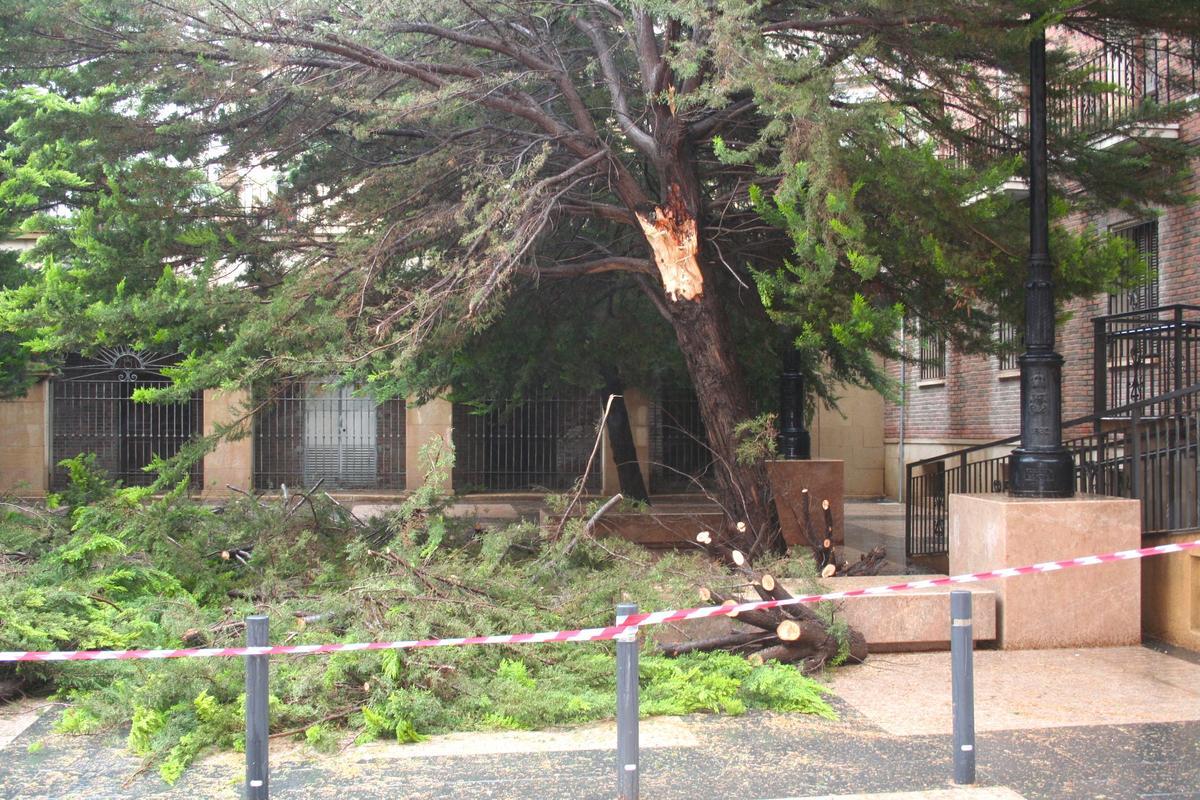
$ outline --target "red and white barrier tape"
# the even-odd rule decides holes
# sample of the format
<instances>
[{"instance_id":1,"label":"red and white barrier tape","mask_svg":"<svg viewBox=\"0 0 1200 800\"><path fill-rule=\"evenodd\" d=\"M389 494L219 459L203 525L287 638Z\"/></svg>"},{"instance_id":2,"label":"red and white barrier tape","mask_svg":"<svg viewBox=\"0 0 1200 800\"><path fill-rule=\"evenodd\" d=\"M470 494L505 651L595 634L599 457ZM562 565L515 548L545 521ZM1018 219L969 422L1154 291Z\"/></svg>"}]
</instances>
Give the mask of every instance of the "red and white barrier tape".
<instances>
[{"instance_id":1,"label":"red and white barrier tape","mask_svg":"<svg viewBox=\"0 0 1200 800\"><path fill-rule=\"evenodd\" d=\"M783 600L757 601L728 606L714 606L640 613L619 617L614 625L605 627L547 632L404 641L221 648L198 648L101 651L0 651L0 662L35 662L227 657L263 655L305 655L326 653L471 645L601 641L615 639L627 631L644 626L711 617L735 615L744 611L773 608L799 603L809 603L888 594L910 590L977 582L1136 559L1200 548L1200 540L1192 541L994 570L890 585L794 597Z\"/></svg>"}]
</instances>

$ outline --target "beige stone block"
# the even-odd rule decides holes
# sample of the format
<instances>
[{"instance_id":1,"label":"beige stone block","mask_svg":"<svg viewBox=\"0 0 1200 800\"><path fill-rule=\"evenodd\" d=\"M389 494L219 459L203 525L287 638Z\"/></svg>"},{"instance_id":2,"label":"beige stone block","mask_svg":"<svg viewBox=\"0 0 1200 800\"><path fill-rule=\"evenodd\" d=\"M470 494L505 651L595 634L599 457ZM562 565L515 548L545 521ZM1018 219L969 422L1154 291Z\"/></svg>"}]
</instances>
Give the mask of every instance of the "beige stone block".
<instances>
[{"instance_id":1,"label":"beige stone block","mask_svg":"<svg viewBox=\"0 0 1200 800\"><path fill-rule=\"evenodd\" d=\"M1200 651L1200 551L1192 550L1187 552L1152 557L1142 560L1142 624L1144 633L1169 643L1192 650ZM1146 538L1144 545L1151 546L1195 540L1200 537L1194 530L1186 533Z\"/></svg>"},{"instance_id":2,"label":"beige stone block","mask_svg":"<svg viewBox=\"0 0 1200 800\"><path fill-rule=\"evenodd\" d=\"M964 589L972 592L972 633L975 641L990 641L996 638L996 591L975 584L961 587L936 587L887 595L861 596L838 602L838 614L851 626L863 634L872 652L890 652L920 650L948 650L950 643L950 589ZM827 591L841 591L889 585L903 581L913 581L940 576L864 576L827 579L821 583ZM803 593L802 587L788 587L795 593Z\"/></svg>"},{"instance_id":3,"label":"beige stone block","mask_svg":"<svg viewBox=\"0 0 1200 800\"><path fill-rule=\"evenodd\" d=\"M0 402L0 491L13 492L33 496L43 495L47 491L49 471L47 399L46 382L42 381L32 386L24 397Z\"/></svg>"},{"instance_id":4,"label":"beige stone block","mask_svg":"<svg viewBox=\"0 0 1200 800\"><path fill-rule=\"evenodd\" d=\"M40 495L46 491L48 478L44 447L0 447L0 491L22 494Z\"/></svg>"},{"instance_id":5,"label":"beige stone block","mask_svg":"<svg viewBox=\"0 0 1200 800\"><path fill-rule=\"evenodd\" d=\"M950 574L968 573L1140 547L1140 503L1135 500L1087 495L1066 499L1027 499L998 494L954 494L949 503ZM1106 646L1139 643L1141 638L1140 568L1136 560L990 581L981 584L997 591L997 640L1004 649L1026 649Z\"/></svg>"},{"instance_id":6,"label":"beige stone block","mask_svg":"<svg viewBox=\"0 0 1200 800\"><path fill-rule=\"evenodd\" d=\"M419 488L424 484L427 465L423 463L420 453L421 449L433 439L440 438L447 443L451 442L453 423L453 405L448 399L438 397L420 405L410 402L406 410L406 432L405 449L406 489L413 490ZM440 488L446 490L452 490L452 477L447 475Z\"/></svg>"},{"instance_id":7,"label":"beige stone block","mask_svg":"<svg viewBox=\"0 0 1200 800\"><path fill-rule=\"evenodd\" d=\"M204 487L202 493L203 497L219 497L231 495L230 485L248 491L253 485L253 438L250 434L252 423L248 413L250 395L242 390L227 391L205 390L203 400L203 432L206 437L221 431L228 431L229 437L221 440L204 458Z\"/></svg>"},{"instance_id":8,"label":"beige stone block","mask_svg":"<svg viewBox=\"0 0 1200 800\"><path fill-rule=\"evenodd\" d=\"M808 543L802 528L802 491L808 489L814 532L822 537L826 529L821 502L829 499L833 518L833 540L836 545L844 544L844 461L831 459L812 459L795 461L773 460L766 464L785 541L790 545Z\"/></svg>"}]
</instances>

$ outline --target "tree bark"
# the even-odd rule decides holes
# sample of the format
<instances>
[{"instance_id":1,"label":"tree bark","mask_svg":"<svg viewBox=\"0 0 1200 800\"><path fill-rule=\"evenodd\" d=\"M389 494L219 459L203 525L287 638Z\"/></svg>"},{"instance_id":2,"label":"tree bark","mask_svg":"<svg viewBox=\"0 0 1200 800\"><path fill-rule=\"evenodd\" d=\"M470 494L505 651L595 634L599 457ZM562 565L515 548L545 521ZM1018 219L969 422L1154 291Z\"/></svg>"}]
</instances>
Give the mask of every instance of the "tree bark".
<instances>
[{"instance_id":1,"label":"tree bark","mask_svg":"<svg viewBox=\"0 0 1200 800\"><path fill-rule=\"evenodd\" d=\"M656 136L659 154L658 167L662 189L661 204L650 213L634 208L661 276L664 295L659 301L673 328L697 397L710 448L715 459L718 497L732 523L744 522L747 530L740 537L731 523L719 542L746 549L752 560L765 552L783 553L787 550L774 509L764 464L737 464L734 427L751 416L750 396L716 284L719 269L705 249L705 211L694 151L683 123L660 107Z\"/></svg>"},{"instance_id":2,"label":"tree bark","mask_svg":"<svg viewBox=\"0 0 1200 800\"><path fill-rule=\"evenodd\" d=\"M607 418L606 425L610 450L616 465L621 495L642 502L649 502L648 492L640 467L627 409L623 395L625 388L623 382L615 372L608 372L605 376L605 386L601 393L601 403L607 404L609 396L615 396Z\"/></svg>"}]
</instances>

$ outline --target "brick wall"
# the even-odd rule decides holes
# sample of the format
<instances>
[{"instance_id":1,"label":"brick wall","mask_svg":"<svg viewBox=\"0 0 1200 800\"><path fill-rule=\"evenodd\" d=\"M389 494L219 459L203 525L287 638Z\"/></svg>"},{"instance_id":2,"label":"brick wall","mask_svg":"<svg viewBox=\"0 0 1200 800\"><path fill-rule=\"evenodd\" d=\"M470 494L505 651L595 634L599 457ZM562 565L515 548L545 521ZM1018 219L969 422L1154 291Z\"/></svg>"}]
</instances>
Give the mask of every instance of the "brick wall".
<instances>
[{"instance_id":1,"label":"brick wall","mask_svg":"<svg viewBox=\"0 0 1200 800\"><path fill-rule=\"evenodd\" d=\"M946 451L966 441L984 441L1011 435L1019 431L1019 381L1000 370L995 357L964 356L950 348L945 382L917 382L913 365L906 368L905 441L946 443ZM1200 204L1162 208L1158 221L1160 265L1159 286L1161 304L1200 304ZM1063 419L1092 414L1092 319L1107 313L1107 295L1099 294L1095 297L1075 300L1066 307L1071 317L1058 328L1057 349L1065 359L1063 375ZM1120 211L1075 218L1073 225L1093 224L1100 230L1136 221ZM901 408L889 403L885 410L885 439L895 441L899 437ZM1180 139L1200 142L1200 115L1194 115L1180 124ZM1200 195L1200 169L1193 168L1186 191ZM889 373L898 380L902 369L897 362L888 363ZM916 344L910 339L910 351Z\"/></svg>"}]
</instances>

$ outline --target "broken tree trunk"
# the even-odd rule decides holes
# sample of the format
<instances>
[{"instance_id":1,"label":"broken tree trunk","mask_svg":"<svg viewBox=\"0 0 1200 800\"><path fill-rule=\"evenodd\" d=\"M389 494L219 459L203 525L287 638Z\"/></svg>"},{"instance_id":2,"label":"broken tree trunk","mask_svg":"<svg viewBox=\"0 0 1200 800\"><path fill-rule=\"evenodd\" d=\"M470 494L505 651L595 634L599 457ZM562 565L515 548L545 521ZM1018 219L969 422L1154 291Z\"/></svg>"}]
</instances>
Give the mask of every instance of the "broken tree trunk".
<instances>
[{"instance_id":1,"label":"broken tree trunk","mask_svg":"<svg viewBox=\"0 0 1200 800\"><path fill-rule=\"evenodd\" d=\"M758 630L738 630L722 636L660 646L660 652L669 656L718 650L744 655L753 663L762 664L772 660L797 665L807 672L816 672L842 655L853 661L863 661L867 655L866 640L857 631L849 630L841 640L830 628L830 621L825 619L811 606L801 603L791 603L774 608L744 610L729 617ZM761 599L779 601L795 599L770 573L756 574L744 556L734 560L733 555L742 556L736 551L731 551L731 559L727 563L750 580L750 585ZM703 586L699 591L702 602L724 606L741 604L738 599Z\"/></svg>"},{"instance_id":2,"label":"broken tree trunk","mask_svg":"<svg viewBox=\"0 0 1200 800\"><path fill-rule=\"evenodd\" d=\"M707 652L722 650L739 654L753 652L762 648L780 642L776 637L762 631L751 631L734 633L712 638L664 645L659 648L663 655L674 657L694 652Z\"/></svg>"}]
</instances>

